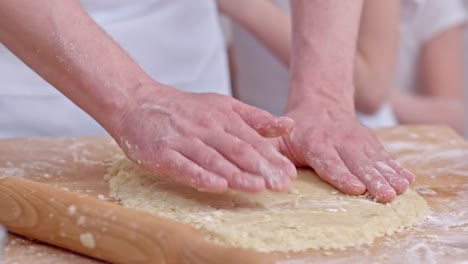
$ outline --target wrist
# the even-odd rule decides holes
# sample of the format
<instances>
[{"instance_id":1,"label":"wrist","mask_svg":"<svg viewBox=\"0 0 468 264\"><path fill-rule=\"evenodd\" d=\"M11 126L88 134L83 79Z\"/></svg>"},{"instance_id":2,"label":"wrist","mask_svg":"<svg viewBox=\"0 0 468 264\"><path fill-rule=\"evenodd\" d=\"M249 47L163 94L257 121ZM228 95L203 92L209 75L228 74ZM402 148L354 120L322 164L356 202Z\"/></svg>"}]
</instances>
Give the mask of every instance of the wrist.
<instances>
[{"instance_id":1,"label":"wrist","mask_svg":"<svg viewBox=\"0 0 468 264\"><path fill-rule=\"evenodd\" d=\"M333 115L350 115L355 116L355 111L353 90L353 85L350 83L320 84L317 82L312 85L300 84L294 81L291 81L289 95L286 110L286 112L292 112L298 109L309 109L315 113L327 112Z\"/></svg>"},{"instance_id":2,"label":"wrist","mask_svg":"<svg viewBox=\"0 0 468 264\"><path fill-rule=\"evenodd\" d=\"M338 105L321 101L316 101L305 104L297 105L290 107L289 106L286 112L286 116L290 117L296 121L294 117L298 115L303 116L305 115L310 116L311 120L316 121L323 120L346 121L353 120L357 117L354 109L345 109Z\"/></svg>"},{"instance_id":3,"label":"wrist","mask_svg":"<svg viewBox=\"0 0 468 264\"><path fill-rule=\"evenodd\" d=\"M107 107L108 111L100 111L99 117L93 116L114 138L118 138L124 125L125 116L130 112L134 111L137 107L143 104L145 99L153 97L154 98L162 98L170 90L175 90L154 81L147 82L140 82L129 88L123 93L118 93L108 101Z\"/></svg>"}]
</instances>

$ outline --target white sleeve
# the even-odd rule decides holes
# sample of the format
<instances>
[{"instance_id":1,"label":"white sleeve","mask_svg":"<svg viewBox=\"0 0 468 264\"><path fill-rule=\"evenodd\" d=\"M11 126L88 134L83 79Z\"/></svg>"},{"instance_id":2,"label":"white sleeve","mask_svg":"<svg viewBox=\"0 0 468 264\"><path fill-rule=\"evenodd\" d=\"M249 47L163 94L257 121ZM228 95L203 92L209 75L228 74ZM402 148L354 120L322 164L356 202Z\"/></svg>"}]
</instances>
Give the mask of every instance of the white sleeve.
<instances>
[{"instance_id":1,"label":"white sleeve","mask_svg":"<svg viewBox=\"0 0 468 264\"><path fill-rule=\"evenodd\" d=\"M417 25L417 31L419 35L419 40L423 43L429 40L438 34L451 28L465 23L467 19L466 11L463 2L460 0L426 0L423 7L418 14L419 17Z\"/></svg>"},{"instance_id":2,"label":"white sleeve","mask_svg":"<svg viewBox=\"0 0 468 264\"><path fill-rule=\"evenodd\" d=\"M225 44L228 48L232 43L233 39L232 26L232 22L230 18L224 15L220 14L219 15L219 21L222 33L224 38Z\"/></svg>"}]
</instances>

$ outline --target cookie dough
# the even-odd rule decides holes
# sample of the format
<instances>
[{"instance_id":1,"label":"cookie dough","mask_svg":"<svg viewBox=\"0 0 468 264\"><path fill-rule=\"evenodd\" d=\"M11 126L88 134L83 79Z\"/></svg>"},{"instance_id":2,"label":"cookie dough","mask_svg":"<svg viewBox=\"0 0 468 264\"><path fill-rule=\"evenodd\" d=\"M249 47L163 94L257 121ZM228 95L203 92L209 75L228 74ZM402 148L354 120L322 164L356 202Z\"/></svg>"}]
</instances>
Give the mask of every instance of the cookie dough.
<instances>
[{"instance_id":1,"label":"cookie dough","mask_svg":"<svg viewBox=\"0 0 468 264\"><path fill-rule=\"evenodd\" d=\"M278 193L267 191L259 193L244 193L230 190L222 194L213 194L201 192L189 187L184 186L166 177L158 176L139 168L126 158L120 156L109 169L108 179L110 188L110 196L119 200L124 206L148 212L192 225L198 229L208 240L222 245L249 248L264 252L279 251L300 251L313 248L337 249L371 243L377 237L388 235L419 223L429 214L429 207L423 198L417 193L411 190L397 197L392 203L382 204L375 202L364 196L356 197L344 195L326 183L320 180L316 174L309 170L299 170L298 176L287 193Z\"/></svg>"}]
</instances>

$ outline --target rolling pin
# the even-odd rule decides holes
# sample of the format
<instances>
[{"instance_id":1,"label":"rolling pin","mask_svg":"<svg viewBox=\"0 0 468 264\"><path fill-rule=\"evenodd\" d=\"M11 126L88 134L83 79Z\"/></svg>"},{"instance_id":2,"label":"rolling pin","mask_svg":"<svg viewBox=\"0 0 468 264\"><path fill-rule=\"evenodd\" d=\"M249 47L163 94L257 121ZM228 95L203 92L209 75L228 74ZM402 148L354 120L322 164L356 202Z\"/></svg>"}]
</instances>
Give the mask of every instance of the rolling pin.
<instances>
[{"instance_id":1,"label":"rolling pin","mask_svg":"<svg viewBox=\"0 0 468 264\"><path fill-rule=\"evenodd\" d=\"M188 225L121 206L112 202L104 201L85 195L63 190L49 185L18 177L0 178L0 224L5 226L11 232L98 259L113 263L234 263L270 263L274 261L266 255L245 249L223 247L206 241L196 229Z\"/></svg>"}]
</instances>

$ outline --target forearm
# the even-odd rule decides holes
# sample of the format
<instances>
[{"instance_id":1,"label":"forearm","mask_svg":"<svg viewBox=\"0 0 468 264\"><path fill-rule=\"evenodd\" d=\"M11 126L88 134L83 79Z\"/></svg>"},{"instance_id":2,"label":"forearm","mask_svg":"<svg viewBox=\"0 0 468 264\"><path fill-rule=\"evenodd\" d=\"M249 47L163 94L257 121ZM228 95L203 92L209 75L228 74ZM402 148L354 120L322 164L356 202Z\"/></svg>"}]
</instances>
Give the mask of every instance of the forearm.
<instances>
[{"instance_id":1,"label":"forearm","mask_svg":"<svg viewBox=\"0 0 468 264\"><path fill-rule=\"evenodd\" d=\"M35 71L93 117L112 134L113 126L125 111L125 107L133 94L146 83L152 82L149 78L137 64L82 10L77 1L48 1L6 0L0 2L0 41Z\"/></svg>"},{"instance_id":2,"label":"forearm","mask_svg":"<svg viewBox=\"0 0 468 264\"><path fill-rule=\"evenodd\" d=\"M372 113L376 111L386 96L393 77L397 45L399 4L397 2L379 3L372 1L366 1L364 6L358 40L357 45L357 50L354 67L354 85L356 89L356 110L366 113ZM290 62L291 36L291 17L285 12L281 10L268 0L254 0L246 4L235 5L235 8L228 8L224 10L230 17L238 22L250 32L284 64L288 66ZM264 19L259 19L259 13ZM225 2L220 2L225 6Z\"/></svg>"},{"instance_id":3,"label":"forearm","mask_svg":"<svg viewBox=\"0 0 468 264\"><path fill-rule=\"evenodd\" d=\"M349 1L329 0L295 0L290 2L292 7L292 25L293 31L291 61L291 78L290 93L288 101L288 110L302 104L311 104L320 106L324 104L329 108L333 105L334 110L354 113L353 86L353 76L354 56L356 49L356 41L362 1L358 0Z\"/></svg>"},{"instance_id":4,"label":"forearm","mask_svg":"<svg viewBox=\"0 0 468 264\"><path fill-rule=\"evenodd\" d=\"M362 113L371 114L376 112L384 101L388 99L388 93L391 86L392 82L388 77L393 71L384 72L385 70L366 60L358 53L356 55L354 74L355 78L354 83L356 91L355 94L355 102L356 110Z\"/></svg>"},{"instance_id":5,"label":"forearm","mask_svg":"<svg viewBox=\"0 0 468 264\"><path fill-rule=\"evenodd\" d=\"M382 102L387 99L387 96L393 82L398 47L399 33L400 4L399 1L378 1L368 0L364 2L357 44L357 49L354 73L355 78L354 82L356 89L356 107L358 111L370 114L377 111Z\"/></svg>"},{"instance_id":6,"label":"forearm","mask_svg":"<svg viewBox=\"0 0 468 264\"><path fill-rule=\"evenodd\" d=\"M396 114L398 121L403 124L425 124L446 125L451 127L460 133L463 133L463 103L461 99L441 98L403 94L395 94L391 97L391 103Z\"/></svg>"}]
</instances>

